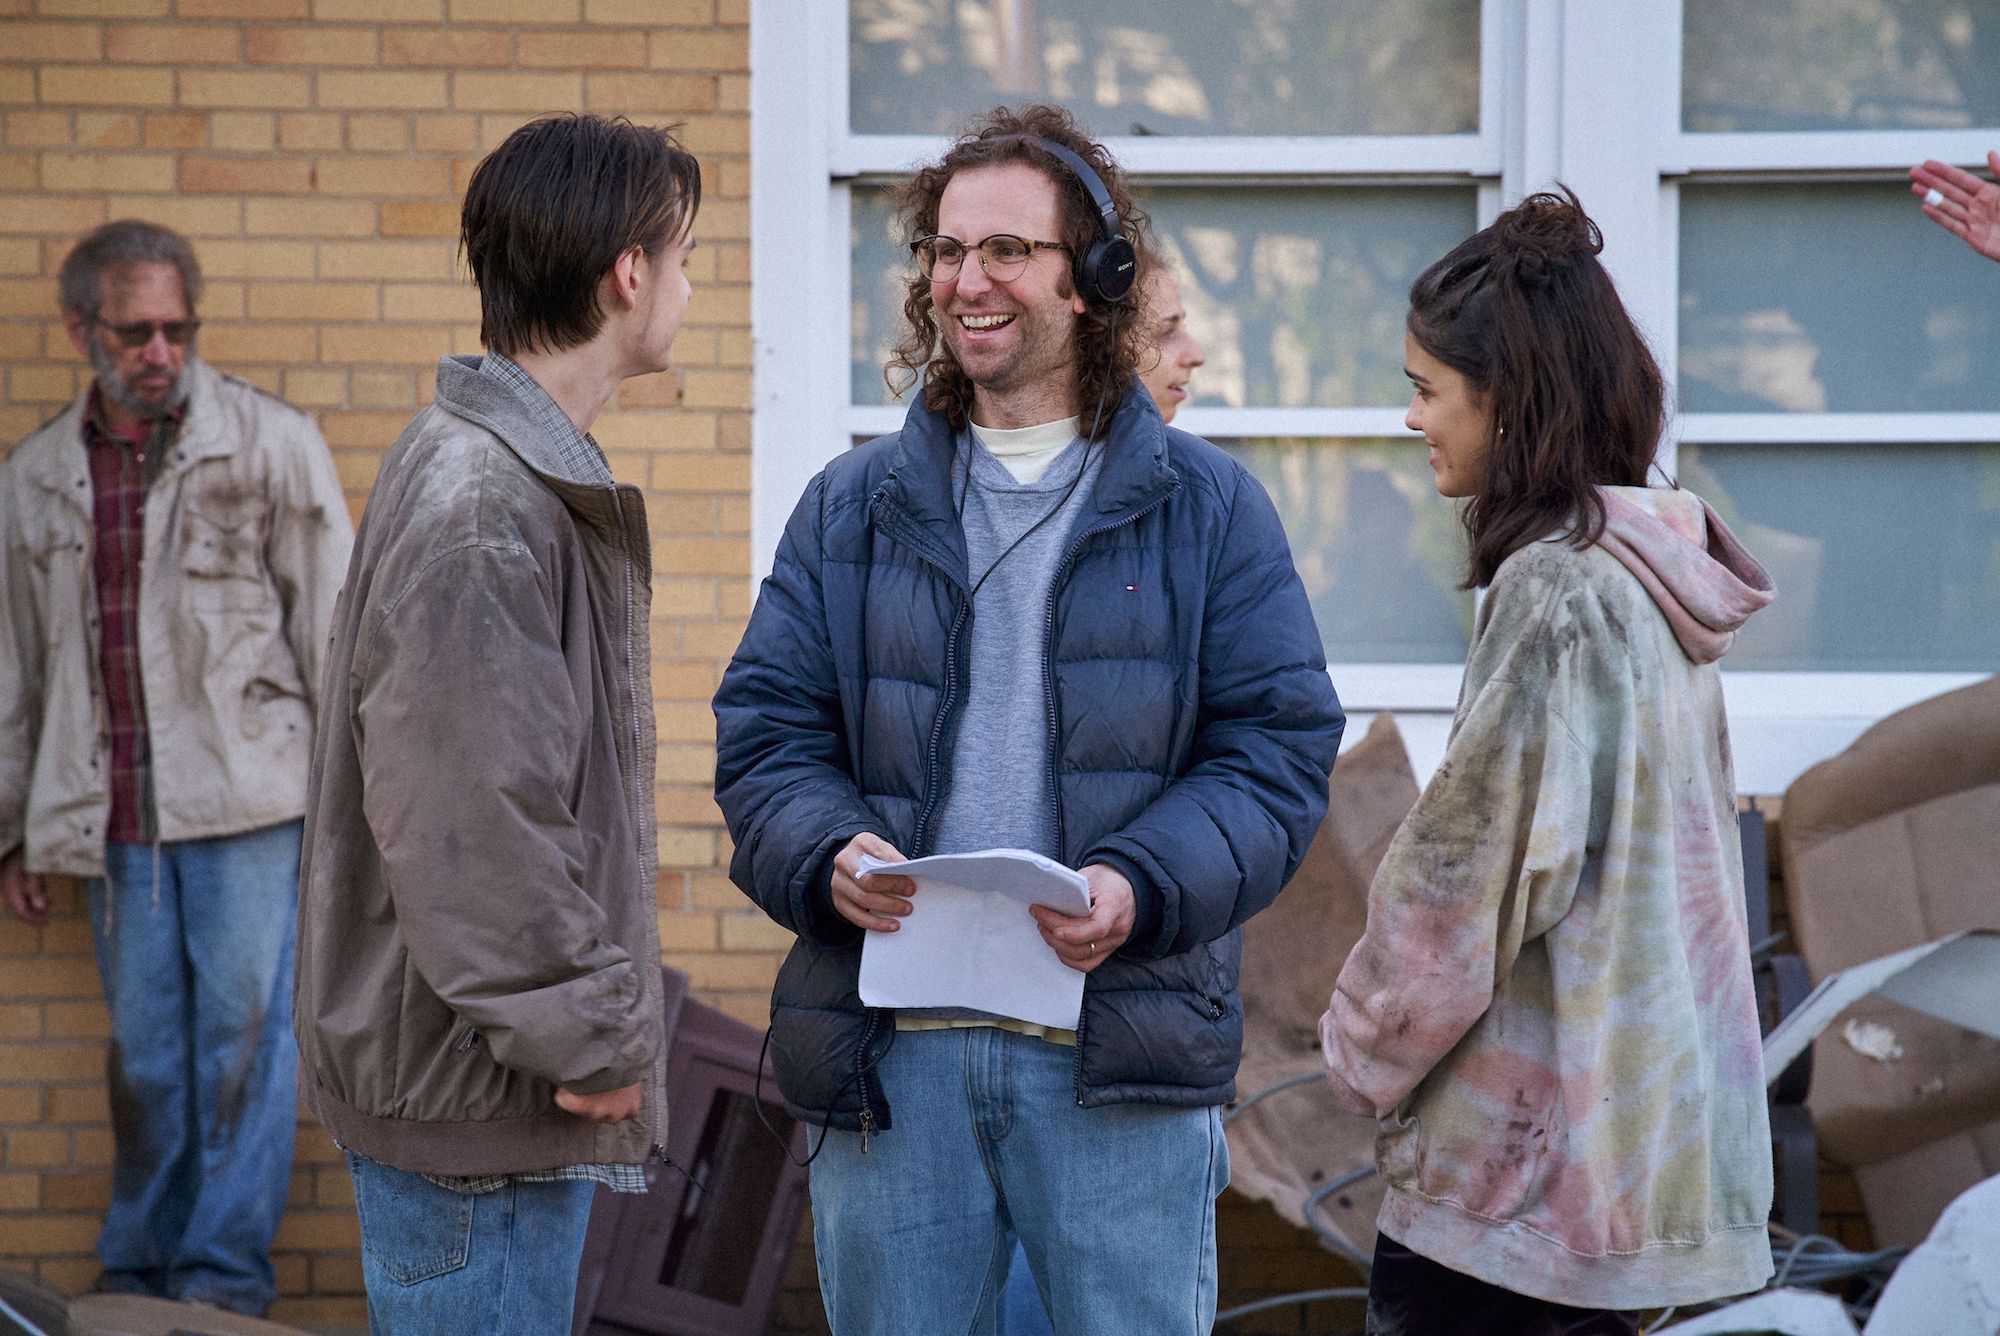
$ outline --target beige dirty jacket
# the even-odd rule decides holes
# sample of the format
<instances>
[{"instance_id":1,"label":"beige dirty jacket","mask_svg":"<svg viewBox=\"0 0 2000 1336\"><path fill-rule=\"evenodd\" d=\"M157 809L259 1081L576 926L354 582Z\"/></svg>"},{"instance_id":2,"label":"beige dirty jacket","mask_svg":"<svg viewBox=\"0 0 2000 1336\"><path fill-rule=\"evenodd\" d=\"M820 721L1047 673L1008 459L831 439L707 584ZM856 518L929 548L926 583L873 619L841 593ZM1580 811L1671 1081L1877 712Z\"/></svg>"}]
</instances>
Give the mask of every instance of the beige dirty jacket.
<instances>
[{"instance_id":1,"label":"beige dirty jacket","mask_svg":"<svg viewBox=\"0 0 2000 1336\"><path fill-rule=\"evenodd\" d=\"M158 834L166 842L233 835L297 818L304 812L316 688L326 635L351 544L351 524L327 447L310 417L274 397L191 358L190 406L145 504L138 626ZM101 877L110 801L109 720L100 676L91 487L82 429L88 392L20 444L0 468L0 853L24 847L29 872Z\"/></svg>"},{"instance_id":2,"label":"beige dirty jacket","mask_svg":"<svg viewBox=\"0 0 2000 1336\"><path fill-rule=\"evenodd\" d=\"M664 1032L655 891L654 729L649 653L650 547L640 491L578 479L513 390L464 359L440 362L435 403L412 421L386 458L366 511L330 646L303 853L295 1000L301 1086L308 1105L342 1146L408 1172L453 1175L519 1173L582 1164L641 1163L664 1138ZM557 1088L597 1094L644 1084L642 1118L603 1127L556 1109Z\"/></svg>"}]
</instances>

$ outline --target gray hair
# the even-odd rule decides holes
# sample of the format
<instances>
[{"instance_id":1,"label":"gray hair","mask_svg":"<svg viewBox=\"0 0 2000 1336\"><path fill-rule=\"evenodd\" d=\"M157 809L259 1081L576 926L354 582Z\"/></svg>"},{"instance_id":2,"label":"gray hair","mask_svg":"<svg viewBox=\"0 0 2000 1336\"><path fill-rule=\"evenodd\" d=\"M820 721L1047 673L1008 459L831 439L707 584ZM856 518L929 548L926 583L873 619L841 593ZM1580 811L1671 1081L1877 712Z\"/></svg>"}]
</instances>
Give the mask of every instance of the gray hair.
<instances>
[{"instance_id":1,"label":"gray hair","mask_svg":"<svg viewBox=\"0 0 2000 1336\"><path fill-rule=\"evenodd\" d=\"M109 268L140 263L168 263L177 269L189 315L195 314L202 283L199 265L187 240L168 228L139 220L125 219L104 224L85 236L66 257L59 274L59 300L63 310L94 319L102 308L102 275Z\"/></svg>"}]
</instances>

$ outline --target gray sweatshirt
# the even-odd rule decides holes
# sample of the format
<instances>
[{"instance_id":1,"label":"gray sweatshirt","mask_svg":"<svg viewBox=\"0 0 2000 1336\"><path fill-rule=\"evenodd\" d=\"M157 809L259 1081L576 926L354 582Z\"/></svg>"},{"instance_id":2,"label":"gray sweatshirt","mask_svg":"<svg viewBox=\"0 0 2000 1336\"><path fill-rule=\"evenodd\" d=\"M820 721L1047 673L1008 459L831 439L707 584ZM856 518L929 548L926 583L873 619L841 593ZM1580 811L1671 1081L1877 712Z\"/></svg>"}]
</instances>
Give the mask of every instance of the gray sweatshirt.
<instances>
[{"instance_id":1,"label":"gray sweatshirt","mask_svg":"<svg viewBox=\"0 0 2000 1336\"><path fill-rule=\"evenodd\" d=\"M1017 482L1005 465L967 433L960 442L956 465L964 496L962 512L970 578L977 585L971 622L968 694L950 759L951 785L938 820L936 853L962 852L994 847L1026 848L1059 859L1051 784L1046 669L1049 606L1056 569L1069 549L1102 463L1102 446L1072 442L1034 483Z\"/></svg>"}]
</instances>

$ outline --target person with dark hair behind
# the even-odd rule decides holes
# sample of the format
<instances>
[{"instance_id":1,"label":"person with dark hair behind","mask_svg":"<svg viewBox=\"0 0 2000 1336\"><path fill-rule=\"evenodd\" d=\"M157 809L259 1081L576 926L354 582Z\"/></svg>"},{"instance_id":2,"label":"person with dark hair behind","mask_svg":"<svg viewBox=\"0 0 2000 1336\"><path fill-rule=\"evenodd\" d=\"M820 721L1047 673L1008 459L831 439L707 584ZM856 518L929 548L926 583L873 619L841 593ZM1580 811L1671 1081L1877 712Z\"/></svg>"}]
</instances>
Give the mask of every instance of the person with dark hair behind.
<instances>
[{"instance_id":1,"label":"person with dark hair behind","mask_svg":"<svg viewBox=\"0 0 2000 1336\"><path fill-rule=\"evenodd\" d=\"M1485 588L1446 758L1391 845L1371 889L1367 930L1342 969L1320 1029L1331 1088L1345 1108L1383 1120L1377 1159L1388 1186L1370 1289L1369 1333L1523 1336L1638 1332L1637 1311L1754 1290L1773 1272L1765 1228L1773 1188L1758 1021L1752 989L1728 733L1716 660L1773 592L1766 574L1700 499L1678 488L1645 486L1663 425L1662 376L1597 257L1602 239L1572 193L1533 195L1435 263L1412 286L1405 369L1416 388L1407 423L1427 440L1440 494L1466 500L1470 585Z\"/></svg>"},{"instance_id":2,"label":"person with dark hair behind","mask_svg":"<svg viewBox=\"0 0 2000 1336\"><path fill-rule=\"evenodd\" d=\"M588 430L624 378L665 370L691 293L684 271L700 196L699 164L666 131L587 116L559 116L520 127L473 172L462 211L462 244L481 298L483 356L442 360L434 404L416 416L387 455L367 508L335 623L324 687L328 719L315 750L300 888L297 1026L305 1100L346 1152L356 1191L372 1332L442 1336L567 1331L594 1186L645 1192L644 1166L664 1145L663 1028L655 899L654 746L648 647L650 552L642 494L617 482Z\"/></svg>"},{"instance_id":3,"label":"person with dark hair behind","mask_svg":"<svg viewBox=\"0 0 2000 1336\"><path fill-rule=\"evenodd\" d=\"M903 306L910 329L891 366L923 381L901 431L837 455L809 485L785 530L741 644L717 692L717 796L734 841L731 877L797 939L774 988L770 1053L778 1085L793 1115L826 1128L811 1173L815 1241L827 1314L835 1336L991 1332L1007 1226L1017 1232L1057 1333L1206 1334L1216 1309L1214 1199L1228 1177L1219 1106L1231 1098L1241 1046L1238 925L1269 903L1296 868L1323 815L1342 722L1313 620L1272 502L1245 469L1211 444L1166 427L1135 373L1151 356L1129 289L1150 242L1115 162L1058 107L996 109L914 177L902 201L915 259ZM955 1007L867 1006L858 983L864 944L923 921L926 891L858 861L999 848L1027 849L1080 871L1091 891L1088 914L1022 906L1040 932L1025 943L1082 975L1075 1027Z\"/></svg>"}]
</instances>

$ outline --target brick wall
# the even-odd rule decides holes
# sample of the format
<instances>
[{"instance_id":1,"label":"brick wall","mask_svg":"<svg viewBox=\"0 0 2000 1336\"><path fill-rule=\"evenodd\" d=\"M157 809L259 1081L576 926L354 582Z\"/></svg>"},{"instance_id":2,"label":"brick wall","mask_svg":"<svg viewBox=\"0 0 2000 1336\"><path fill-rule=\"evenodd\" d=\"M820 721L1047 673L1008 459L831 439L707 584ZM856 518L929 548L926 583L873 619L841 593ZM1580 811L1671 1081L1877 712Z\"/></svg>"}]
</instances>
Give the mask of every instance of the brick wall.
<instances>
[{"instance_id":1,"label":"brick wall","mask_svg":"<svg viewBox=\"0 0 2000 1336\"><path fill-rule=\"evenodd\" d=\"M208 276L201 350L211 360L316 414L357 517L384 449L430 392L439 354L478 351L476 298L456 266L454 236L460 190L477 159L525 119L556 109L625 114L642 123L677 123L705 166L692 304L677 349L678 371L631 382L596 429L619 477L646 486L656 550L653 680L660 728L661 922L667 959L692 974L701 999L760 1024L782 938L726 884L719 818L709 797L713 730L706 702L747 615L750 346L748 323L748 0L0 0L0 450L9 449L88 383L56 317L54 273L75 237L96 224L128 215L165 223L192 237ZM107 1194L111 1143L102 1070L106 1021L78 890L58 885L49 924L33 930L0 913L0 1263L76 1292L97 1274L91 1248ZM302 1126L290 1207L277 1240L281 1320L362 1322L356 1228L346 1175L324 1133Z\"/></svg>"}]
</instances>

